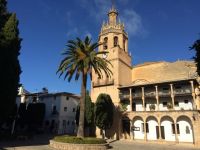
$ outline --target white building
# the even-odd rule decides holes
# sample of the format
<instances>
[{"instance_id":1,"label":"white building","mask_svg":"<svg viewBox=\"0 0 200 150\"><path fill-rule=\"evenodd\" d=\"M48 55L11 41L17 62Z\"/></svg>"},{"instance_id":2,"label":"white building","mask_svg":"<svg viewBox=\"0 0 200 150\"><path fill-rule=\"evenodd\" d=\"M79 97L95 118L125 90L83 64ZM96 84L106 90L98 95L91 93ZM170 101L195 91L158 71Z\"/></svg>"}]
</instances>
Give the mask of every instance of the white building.
<instances>
[{"instance_id":1,"label":"white building","mask_svg":"<svg viewBox=\"0 0 200 150\"><path fill-rule=\"evenodd\" d=\"M65 92L52 93L44 92L37 93L23 92L26 90L20 89L19 91L19 95L17 98L16 102L19 107L20 102L21 103L26 103L27 105L30 103L44 103L45 105L45 110L44 129L48 132L50 132L58 134L74 134L76 129L76 123L75 119L76 115L77 107L79 103L80 97L74 94Z\"/></svg>"}]
</instances>

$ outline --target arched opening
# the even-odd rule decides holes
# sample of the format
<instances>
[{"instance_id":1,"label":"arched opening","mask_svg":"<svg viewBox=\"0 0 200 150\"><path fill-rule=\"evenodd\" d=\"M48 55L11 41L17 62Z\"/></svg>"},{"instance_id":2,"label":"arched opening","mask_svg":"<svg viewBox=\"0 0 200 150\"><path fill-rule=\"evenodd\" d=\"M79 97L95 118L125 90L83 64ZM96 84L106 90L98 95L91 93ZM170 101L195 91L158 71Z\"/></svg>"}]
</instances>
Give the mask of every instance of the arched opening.
<instances>
[{"instance_id":1,"label":"arched opening","mask_svg":"<svg viewBox=\"0 0 200 150\"><path fill-rule=\"evenodd\" d=\"M105 51L108 47L107 43L108 45L108 38L106 37L105 36L103 44L103 48Z\"/></svg>"},{"instance_id":2,"label":"arched opening","mask_svg":"<svg viewBox=\"0 0 200 150\"><path fill-rule=\"evenodd\" d=\"M114 38L114 45L112 46L117 47L118 45L118 37L116 35Z\"/></svg>"},{"instance_id":3,"label":"arched opening","mask_svg":"<svg viewBox=\"0 0 200 150\"><path fill-rule=\"evenodd\" d=\"M131 131L133 139L144 139L144 122L142 118L143 117L137 116L135 116L132 121Z\"/></svg>"},{"instance_id":4,"label":"arched opening","mask_svg":"<svg viewBox=\"0 0 200 150\"><path fill-rule=\"evenodd\" d=\"M130 119L127 117L123 117L122 120L122 132L124 136L125 140L126 139L129 137L130 139Z\"/></svg>"},{"instance_id":5,"label":"arched opening","mask_svg":"<svg viewBox=\"0 0 200 150\"><path fill-rule=\"evenodd\" d=\"M161 127L160 125L161 131L161 138L167 141L175 141L175 128L176 126L172 118L168 116L163 116L161 119L161 125L160 123Z\"/></svg>"},{"instance_id":6,"label":"arched opening","mask_svg":"<svg viewBox=\"0 0 200 150\"><path fill-rule=\"evenodd\" d=\"M177 122L177 128L178 126L177 130L179 142L192 142L192 143L194 142L194 138L193 127L192 122L189 117L185 116L179 116L177 119L176 124Z\"/></svg>"},{"instance_id":7,"label":"arched opening","mask_svg":"<svg viewBox=\"0 0 200 150\"><path fill-rule=\"evenodd\" d=\"M126 51L126 40L124 36L123 41L123 50Z\"/></svg>"},{"instance_id":8,"label":"arched opening","mask_svg":"<svg viewBox=\"0 0 200 150\"><path fill-rule=\"evenodd\" d=\"M158 120L153 116L149 116L146 120L146 125L145 123L146 128L147 140L156 140L160 137L159 136L158 128L159 130L158 125Z\"/></svg>"}]
</instances>

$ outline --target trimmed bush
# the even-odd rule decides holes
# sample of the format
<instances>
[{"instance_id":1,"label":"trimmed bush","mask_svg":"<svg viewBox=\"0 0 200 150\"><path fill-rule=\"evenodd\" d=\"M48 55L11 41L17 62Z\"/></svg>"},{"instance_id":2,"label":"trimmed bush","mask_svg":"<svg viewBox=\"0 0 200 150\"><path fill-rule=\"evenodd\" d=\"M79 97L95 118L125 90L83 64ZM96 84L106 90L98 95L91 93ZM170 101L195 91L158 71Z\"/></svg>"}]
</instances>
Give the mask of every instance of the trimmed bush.
<instances>
[{"instance_id":1,"label":"trimmed bush","mask_svg":"<svg viewBox=\"0 0 200 150\"><path fill-rule=\"evenodd\" d=\"M102 139L89 137L81 138L73 136L69 136L63 135L65 136L58 136L54 137L54 138L53 140L57 142L69 143L80 144L105 144L106 142L106 141Z\"/></svg>"}]
</instances>

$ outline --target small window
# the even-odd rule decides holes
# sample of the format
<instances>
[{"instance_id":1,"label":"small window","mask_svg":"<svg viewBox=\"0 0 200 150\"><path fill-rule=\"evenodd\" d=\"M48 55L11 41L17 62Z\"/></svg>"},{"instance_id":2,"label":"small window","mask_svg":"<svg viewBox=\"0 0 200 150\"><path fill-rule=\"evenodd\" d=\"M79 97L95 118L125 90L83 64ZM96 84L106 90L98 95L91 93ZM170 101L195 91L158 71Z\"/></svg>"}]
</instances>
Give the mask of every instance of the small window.
<instances>
[{"instance_id":1,"label":"small window","mask_svg":"<svg viewBox=\"0 0 200 150\"><path fill-rule=\"evenodd\" d=\"M189 126L186 126L186 134L190 134L190 131Z\"/></svg>"},{"instance_id":2,"label":"small window","mask_svg":"<svg viewBox=\"0 0 200 150\"><path fill-rule=\"evenodd\" d=\"M167 106L167 102L163 102L163 106L166 107Z\"/></svg>"},{"instance_id":3,"label":"small window","mask_svg":"<svg viewBox=\"0 0 200 150\"><path fill-rule=\"evenodd\" d=\"M174 102L175 106L179 106L179 102L177 101Z\"/></svg>"},{"instance_id":4,"label":"small window","mask_svg":"<svg viewBox=\"0 0 200 150\"><path fill-rule=\"evenodd\" d=\"M67 111L67 107L64 107L64 111Z\"/></svg>"},{"instance_id":5,"label":"small window","mask_svg":"<svg viewBox=\"0 0 200 150\"><path fill-rule=\"evenodd\" d=\"M63 120L63 127L66 128L66 120Z\"/></svg>"},{"instance_id":6,"label":"small window","mask_svg":"<svg viewBox=\"0 0 200 150\"><path fill-rule=\"evenodd\" d=\"M70 123L70 121L68 119L67 125L71 124Z\"/></svg>"},{"instance_id":7,"label":"small window","mask_svg":"<svg viewBox=\"0 0 200 150\"><path fill-rule=\"evenodd\" d=\"M75 108L73 108L73 112L75 112Z\"/></svg>"},{"instance_id":8,"label":"small window","mask_svg":"<svg viewBox=\"0 0 200 150\"><path fill-rule=\"evenodd\" d=\"M56 106L53 106L53 111L56 111Z\"/></svg>"},{"instance_id":9,"label":"small window","mask_svg":"<svg viewBox=\"0 0 200 150\"><path fill-rule=\"evenodd\" d=\"M66 100L69 100L69 97L67 95Z\"/></svg>"},{"instance_id":10,"label":"small window","mask_svg":"<svg viewBox=\"0 0 200 150\"><path fill-rule=\"evenodd\" d=\"M189 100L184 100L184 104L185 102L187 105L188 101Z\"/></svg>"}]
</instances>

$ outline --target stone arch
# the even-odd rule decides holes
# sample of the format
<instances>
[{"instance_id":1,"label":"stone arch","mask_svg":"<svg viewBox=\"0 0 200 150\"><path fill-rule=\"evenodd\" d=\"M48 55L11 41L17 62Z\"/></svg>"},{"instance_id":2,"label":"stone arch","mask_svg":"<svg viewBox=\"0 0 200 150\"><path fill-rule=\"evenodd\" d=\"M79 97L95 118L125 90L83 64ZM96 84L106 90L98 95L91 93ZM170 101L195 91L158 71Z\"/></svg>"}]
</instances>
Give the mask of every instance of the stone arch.
<instances>
[{"instance_id":1,"label":"stone arch","mask_svg":"<svg viewBox=\"0 0 200 150\"><path fill-rule=\"evenodd\" d=\"M189 142L194 143L194 133L192 121L189 117L185 115L180 115L182 116L178 116L176 120L177 128L178 138L179 142Z\"/></svg>"},{"instance_id":2,"label":"stone arch","mask_svg":"<svg viewBox=\"0 0 200 150\"><path fill-rule=\"evenodd\" d=\"M103 48L105 51L108 47L108 37L105 37L103 41Z\"/></svg>"},{"instance_id":3,"label":"stone arch","mask_svg":"<svg viewBox=\"0 0 200 150\"><path fill-rule=\"evenodd\" d=\"M160 132L161 138L167 141L173 141L177 140L175 138L175 127L176 127L174 119L170 116L166 115L167 116L162 116L160 120Z\"/></svg>"},{"instance_id":4,"label":"stone arch","mask_svg":"<svg viewBox=\"0 0 200 150\"><path fill-rule=\"evenodd\" d=\"M125 139L130 138L130 132L131 126L130 119L126 116L122 117L122 121L121 119L122 123L122 132Z\"/></svg>"},{"instance_id":5,"label":"stone arch","mask_svg":"<svg viewBox=\"0 0 200 150\"><path fill-rule=\"evenodd\" d=\"M132 134L133 139L144 139L144 128L143 127L144 123L144 119L140 116L135 116L132 120L131 132Z\"/></svg>"},{"instance_id":6,"label":"stone arch","mask_svg":"<svg viewBox=\"0 0 200 150\"><path fill-rule=\"evenodd\" d=\"M146 130L147 140L157 140L159 137L158 128L159 130L158 125L158 119L154 116L148 116L146 119L145 124Z\"/></svg>"}]
</instances>

